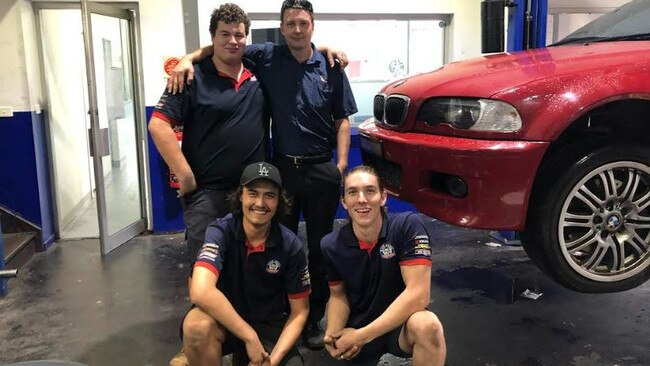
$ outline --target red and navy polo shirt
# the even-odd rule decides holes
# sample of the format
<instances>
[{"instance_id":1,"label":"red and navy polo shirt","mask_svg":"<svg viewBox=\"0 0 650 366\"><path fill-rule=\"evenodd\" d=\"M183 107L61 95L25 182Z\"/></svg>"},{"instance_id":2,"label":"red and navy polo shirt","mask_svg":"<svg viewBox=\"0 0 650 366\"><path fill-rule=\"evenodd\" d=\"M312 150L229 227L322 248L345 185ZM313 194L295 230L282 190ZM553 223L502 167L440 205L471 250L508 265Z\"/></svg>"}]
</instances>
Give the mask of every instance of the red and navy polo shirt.
<instances>
[{"instance_id":1,"label":"red and navy polo shirt","mask_svg":"<svg viewBox=\"0 0 650 366\"><path fill-rule=\"evenodd\" d=\"M190 85L186 85L183 92L172 95L165 90L152 115L167 121L174 126L183 124L183 133L182 150L195 176L199 187L218 189L231 189L236 187L244 167L251 163L266 160L270 116L264 92L260 84L250 72L245 68L238 81L218 71L211 58L207 57L194 65L194 80Z\"/></svg>"},{"instance_id":2,"label":"red and navy polo shirt","mask_svg":"<svg viewBox=\"0 0 650 366\"><path fill-rule=\"evenodd\" d=\"M307 255L302 243L295 234L280 224L272 224L269 236L264 244L254 248L247 243L241 219L230 214L224 217L216 220L207 227L205 243L198 255L195 266L207 268L218 276L217 286L224 294L242 318L248 322L263 322L287 320L288 298L294 299L307 297L311 291L311 286L307 263Z\"/></svg>"},{"instance_id":3,"label":"red and navy polo shirt","mask_svg":"<svg viewBox=\"0 0 650 366\"><path fill-rule=\"evenodd\" d=\"M406 287L400 270L400 266L417 265L431 266L431 252L428 233L420 217L415 212L388 214L383 220L378 242L373 244L359 242L353 232L351 223L346 224L339 230L326 235L320 242L325 264L328 281L332 286L343 281L350 308L350 314L347 326L355 328L363 327L378 318L403 291Z\"/></svg>"}]
</instances>

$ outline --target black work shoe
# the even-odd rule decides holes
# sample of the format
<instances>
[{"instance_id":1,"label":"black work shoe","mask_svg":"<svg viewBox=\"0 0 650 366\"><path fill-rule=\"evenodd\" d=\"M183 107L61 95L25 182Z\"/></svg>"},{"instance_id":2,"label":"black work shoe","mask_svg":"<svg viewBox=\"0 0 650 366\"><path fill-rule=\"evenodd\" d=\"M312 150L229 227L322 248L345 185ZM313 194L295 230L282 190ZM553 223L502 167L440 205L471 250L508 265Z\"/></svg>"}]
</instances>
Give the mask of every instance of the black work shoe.
<instances>
[{"instance_id":1,"label":"black work shoe","mask_svg":"<svg viewBox=\"0 0 650 366\"><path fill-rule=\"evenodd\" d=\"M303 331L302 336L303 345L312 350L320 350L324 348L324 344L323 340L324 336L324 331L321 327L319 322L312 322L308 321Z\"/></svg>"}]
</instances>

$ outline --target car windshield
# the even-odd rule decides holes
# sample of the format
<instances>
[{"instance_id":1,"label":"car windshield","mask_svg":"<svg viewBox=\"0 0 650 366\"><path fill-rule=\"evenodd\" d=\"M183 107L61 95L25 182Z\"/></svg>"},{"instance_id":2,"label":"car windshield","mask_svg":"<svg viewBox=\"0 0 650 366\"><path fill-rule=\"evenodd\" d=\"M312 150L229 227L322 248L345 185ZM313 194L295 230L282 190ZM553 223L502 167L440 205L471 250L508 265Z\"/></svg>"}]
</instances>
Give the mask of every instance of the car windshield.
<instances>
[{"instance_id":1,"label":"car windshield","mask_svg":"<svg viewBox=\"0 0 650 366\"><path fill-rule=\"evenodd\" d=\"M553 45L554 46L568 44L616 41L650 40L650 0L636 0L630 2L611 12L600 17L577 30Z\"/></svg>"}]
</instances>

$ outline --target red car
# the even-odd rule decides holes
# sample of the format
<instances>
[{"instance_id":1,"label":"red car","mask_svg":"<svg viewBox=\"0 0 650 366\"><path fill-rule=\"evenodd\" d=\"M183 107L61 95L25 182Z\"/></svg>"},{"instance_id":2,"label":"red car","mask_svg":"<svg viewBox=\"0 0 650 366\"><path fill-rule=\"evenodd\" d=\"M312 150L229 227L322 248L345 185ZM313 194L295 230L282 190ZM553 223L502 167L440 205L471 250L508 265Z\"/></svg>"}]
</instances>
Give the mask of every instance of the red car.
<instances>
[{"instance_id":1,"label":"red car","mask_svg":"<svg viewBox=\"0 0 650 366\"><path fill-rule=\"evenodd\" d=\"M625 290L643 284L650 276L650 20L650 2L637 0L601 17L548 48L487 56L450 64L432 72L403 79L386 85L374 99L374 117L360 125L359 132L364 163L377 167L391 194L415 205L421 212L451 224L472 228L519 231L526 251L538 266L564 286L581 292L612 292Z\"/></svg>"}]
</instances>

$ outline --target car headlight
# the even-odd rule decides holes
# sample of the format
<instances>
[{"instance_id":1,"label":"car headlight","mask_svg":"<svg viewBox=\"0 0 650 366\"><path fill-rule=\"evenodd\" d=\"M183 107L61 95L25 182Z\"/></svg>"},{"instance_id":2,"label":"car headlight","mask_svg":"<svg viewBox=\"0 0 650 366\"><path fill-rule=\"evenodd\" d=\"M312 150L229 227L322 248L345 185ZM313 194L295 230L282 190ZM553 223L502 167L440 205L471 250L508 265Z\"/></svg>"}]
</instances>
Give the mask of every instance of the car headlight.
<instances>
[{"instance_id":1,"label":"car headlight","mask_svg":"<svg viewBox=\"0 0 650 366\"><path fill-rule=\"evenodd\" d=\"M442 123L447 123L459 129L464 129L484 131L511 132L518 131L521 127L522 123L519 114L513 106L507 103L501 101L485 99L465 98L433 98L424 102L420 108L417 119L423 121L428 125L432 126Z\"/></svg>"}]
</instances>

